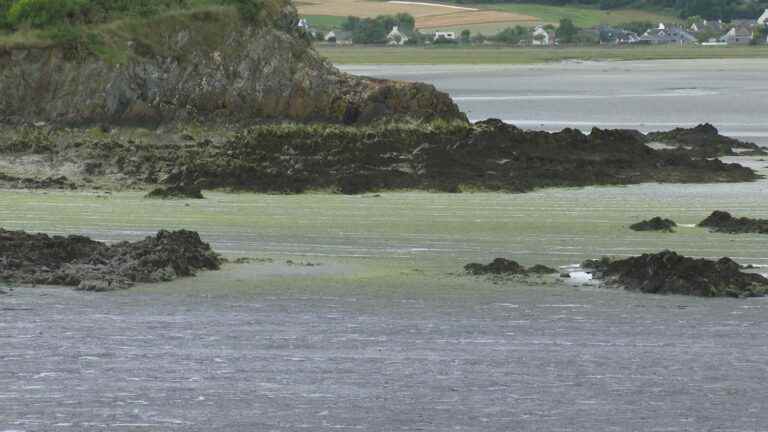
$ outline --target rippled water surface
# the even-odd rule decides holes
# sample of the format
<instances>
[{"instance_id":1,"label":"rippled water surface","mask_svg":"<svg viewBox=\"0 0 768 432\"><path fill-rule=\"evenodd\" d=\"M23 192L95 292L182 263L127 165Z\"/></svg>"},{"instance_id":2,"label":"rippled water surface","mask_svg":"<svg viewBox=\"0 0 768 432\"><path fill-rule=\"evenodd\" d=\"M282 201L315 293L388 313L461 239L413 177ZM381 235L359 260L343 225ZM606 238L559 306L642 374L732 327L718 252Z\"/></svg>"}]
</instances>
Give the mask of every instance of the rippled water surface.
<instances>
[{"instance_id":1,"label":"rippled water surface","mask_svg":"<svg viewBox=\"0 0 768 432\"><path fill-rule=\"evenodd\" d=\"M538 65L514 66L347 66L342 68L352 73L387 78L429 82L452 95L459 105L472 119L499 118L524 128L551 130L573 127L588 130L595 126L606 128L635 128L646 132L710 122L729 135L768 145L768 125L763 118L768 109L768 83L765 78L768 60L725 59L721 60L693 60L614 62L572 62Z\"/></svg>"},{"instance_id":2,"label":"rippled water surface","mask_svg":"<svg viewBox=\"0 0 768 432\"><path fill-rule=\"evenodd\" d=\"M0 295L0 431L449 431L768 431L768 301L644 295L549 279L497 284L459 274L464 263L504 256L528 265L566 266L603 255L631 255L669 248L688 255L707 257L730 256L745 264L768 265L766 236L712 234L693 226L715 209L768 219L768 181L754 183L705 185L644 185L543 190L527 194L472 194L384 193L380 196L209 194L204 201L146 201L137 193L116 193L0 191L0 227L64 234L85 234L105 241L134 240L162 229L194 229L227 257L254 257L262 260L166 284L141 286L122 292L95 294L50 287L17 287L8 295ZM508 97L510 92L469 89L459 103L473 107L529 106L531 119L548 106L573 103L567 99L473 100L477 96ZM627 225L654 216L670 217L682 225L675 234L635 233ZM659 111L676 109L667 105L712 96L689 94L654 99ZM545 95L541 70L530 68L531 92ZM588 121L589 112L573 109L552 121ZM598 95L588 100L599 112L616 101ZM649 111L649 98L627 96L621 100ZM551 94L571 93L582 89L553 81ZM740 161L766 173L767 161L746 157ZM755 109L762 103L746 97L744 104ZM620 75L621 65L602 65ZM743 85L761 91L756 80ZM732 110L743 106L729 97ZM629 96L643 90L621 89Z\"/></svg>"}]
</instances>

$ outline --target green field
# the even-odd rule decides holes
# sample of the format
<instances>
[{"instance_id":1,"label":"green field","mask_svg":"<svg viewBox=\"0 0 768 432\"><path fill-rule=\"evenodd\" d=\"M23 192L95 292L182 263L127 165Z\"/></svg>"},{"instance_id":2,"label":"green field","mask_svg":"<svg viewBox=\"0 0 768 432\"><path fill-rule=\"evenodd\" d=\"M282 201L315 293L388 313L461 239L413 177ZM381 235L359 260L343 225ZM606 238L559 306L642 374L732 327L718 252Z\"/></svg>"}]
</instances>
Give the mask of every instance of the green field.
<instances>
[{"instance_id":1,"label":"green field","mask_svg":"<svg viewBox=\"0 0 768 432\"><path fill-rule=\"evenodd\" d=\"M663 22L679 21L671 13L646 11L634 9L601 10L596 8L572 6L552 6L537 4L521 4L489 4L470 5L474 7L509 12L533 16L538 18L543 22L557 23L562 19L571 19L575 25L586 28L596 26L600 24L608 24L612 25L636 21Z\"/></svg>"},{"instance_id":2,"label":"green field","mask_svg":"<svg viewBox=\"0 0 768 432\"><path fill-rule=\"evenodd\" d=\"M579 27L588 28L603 24L615 25L630 22L640 21L653 23L662 22L678 22L672 11L650 11L634 9L601 10L597 8L584 6L554 6L524 3L520 4L489 4L462 4L462 6L506 12L536 17L538 23L544 24L549 23L556 24L562 19L570 19ZM496 23L470 24L458 26L449 26L440 29L446 31L459 31L467 29L476 34L480 33L490 35L497 33L505 28L521 24L529 26L534 23L527 22L498 22ZM317 15L305 15L310 23L320 30L327 31L339 27L347 16ZM348 15L355 15L355 11L350 10Z\"/></svg>"},{"instance_id":3,"label":"green field","mask_svg":"<svg viewBox=\"0 0 768 432\"><path fill-rule=\"evenodd\" d=\"M340 47L318 46L317 50L335 64L528 64L575 60L646 60L669 59L746 58L768 58L768 47L737 46L723 47L709 47L693 46L687 47L667 46L619 47L575 47L551 48L478 47Z\"/></svg>"},{"instance_id":4,"label":"green field","mask_svg":"<svg viewBox=\"0 0 768 432\"><path fill-rule=\"evenodd\" d=\"M307 19L310 24L315 28L322 31L329 31L336 28L339 28L346 19L346 17L337 16L321 15L307 15L302 17Z\"/></svg>"}]
</instances>

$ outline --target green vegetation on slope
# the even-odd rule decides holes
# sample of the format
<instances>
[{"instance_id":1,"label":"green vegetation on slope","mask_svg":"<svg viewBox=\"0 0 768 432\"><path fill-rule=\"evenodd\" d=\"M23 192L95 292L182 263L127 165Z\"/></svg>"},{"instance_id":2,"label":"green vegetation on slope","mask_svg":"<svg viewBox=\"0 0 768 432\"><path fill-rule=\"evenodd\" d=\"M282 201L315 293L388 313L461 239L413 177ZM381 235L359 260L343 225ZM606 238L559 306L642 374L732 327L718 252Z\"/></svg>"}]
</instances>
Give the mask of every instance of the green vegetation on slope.
<instances>
[{"instance_id":1,"label":"green vegetation on slope","mask_svg":"<svg viewBox=\"0 0 768 432\"><path fill-rule=\"evenodd\" d=\"M19 12L19 5L40 5L53 4L53 0L16 0L5 16L11 16L11 21L19 23L0 36L0 49L60 46L66 49L69 55L79 58L91 54L96 55L111 63L123 63L128 60L131 51L150 55L159 53L160 48L168 45L166 40L160 40L169 28L181 30L195 28L191 35L201 47L220 42L226 33L243 21L262 26L276 25L288 0L164 0L160 1L106 0L72 0L70 5L83 8L70 10L61 15L59 7L70 2L66 0L54 8L48 9L44 6ZM128 51L127 46L135 46Z\"/></svg>"},{"instance_id":2,"label":"green vegetation on slope","mask_svg":"<svg viewBox=\"0 0 768 432\"><path fill-rule=\"evenodd\" d=\"M0 0L0 27L10 32L25 28L44 29L53 29L83 25L101 24L128 17L151 17L171 11L195 9L214 6L235 6L245 19L257 19L264 9L268 8L275 1L267 0Z\"/></svg>"},{"instance_id":3,"label":"green vegetation on slope","mask_svg":"<svg viewBox=\"0 0 768 432\"><path fill-rule=\"evenodd\" d=\"M319 53L337 64L530 64L571 60L644 60L677 59L740 58L768 58L768 47L760 46L739 46L717 47L686 46L682 48L677 46L638 46L636 47L609 47L527 48L435 47L399 47L395 48L379 47L318 47Z\"/></svg>"},{"instance_id":4,"label":"green vegetation on slope","mask_svg":"<svg viewBox=\"0 0 768 432\"><path fill-rule=\"evenodd\" d=\"M328 31L332 30L336 28L340 28L343 22L347 20L347 17L338 16L322 15L304 15L303 18L307 19L310 24L315 28L321 31Z\"/></svg>"}]
</instances>

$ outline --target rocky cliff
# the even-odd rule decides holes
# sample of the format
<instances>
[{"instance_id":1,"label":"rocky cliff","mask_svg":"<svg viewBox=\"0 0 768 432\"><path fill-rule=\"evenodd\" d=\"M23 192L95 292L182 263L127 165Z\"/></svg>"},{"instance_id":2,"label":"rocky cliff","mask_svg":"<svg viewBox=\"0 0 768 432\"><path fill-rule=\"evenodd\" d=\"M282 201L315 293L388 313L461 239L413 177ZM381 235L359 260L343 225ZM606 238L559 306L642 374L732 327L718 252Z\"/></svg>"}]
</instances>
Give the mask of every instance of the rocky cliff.
<instances>
[{"instance_id":1,"label":"rocky cliff","mask_svg":"<svg viewBox=\"0 0 768 432\"><path fill-rule=\"evenodd\" d=\"M358 78L340 72L316 53L298 28L296 10L288 0L270 1L257 22L245 22L234 9L222 8L181 12L147 20L116 22L88 32L77 42L32 45L0 43L0 119L3 123L46 122L71 125L103 124L154 125L192 120L234 123L248 123L273 120L316 121L352 124L401 117L424 119L443 118L466 119L450 98L429 85Z\"/></svg>"}]
</instances>

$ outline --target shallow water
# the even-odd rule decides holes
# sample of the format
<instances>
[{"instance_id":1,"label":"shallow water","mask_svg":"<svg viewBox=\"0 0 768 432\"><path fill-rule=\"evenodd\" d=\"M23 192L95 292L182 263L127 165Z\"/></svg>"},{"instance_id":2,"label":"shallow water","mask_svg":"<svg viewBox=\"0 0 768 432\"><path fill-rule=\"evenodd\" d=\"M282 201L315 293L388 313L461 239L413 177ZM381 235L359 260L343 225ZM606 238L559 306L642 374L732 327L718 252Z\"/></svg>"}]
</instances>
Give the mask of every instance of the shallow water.
<instances>
[{"instance_id":1,"label":"shallow water","mask_svg":"<svg viewBox=\"0 0 768 432\"><path fill-rule=\"evenodd\" d=\"M146 201L133 192L106 197L78 192L0 192L0 219L5 227L63 233L85 233L104 240L134 239L161 229L194 228L226 255L270 258L274 261L232 266L191 279L108 294L81 293L58 288L19 288L0 298L0 431L99 430L254 431L337 430L594 431L765 431L767 422L765 377L768 372L768 301L760 299L742 300L653 296L543 280L500 284L458 275L464 263L504 256L524 262L564 266L605 254L626 255L669 248L700 257L734 256L743 263L768 264L764 236L711 234L692 226L716 208L768 218L768 181L735 185L646 185L545 190L527 194L471 194L383 193L381 197L321 195L287 196L209 193L205 201ZM627 229L628 224L657 214L685 224L676 234L635 233ZM321 264L314 267L285 264L289 260Z\"/></svg>"}]
</instances>

